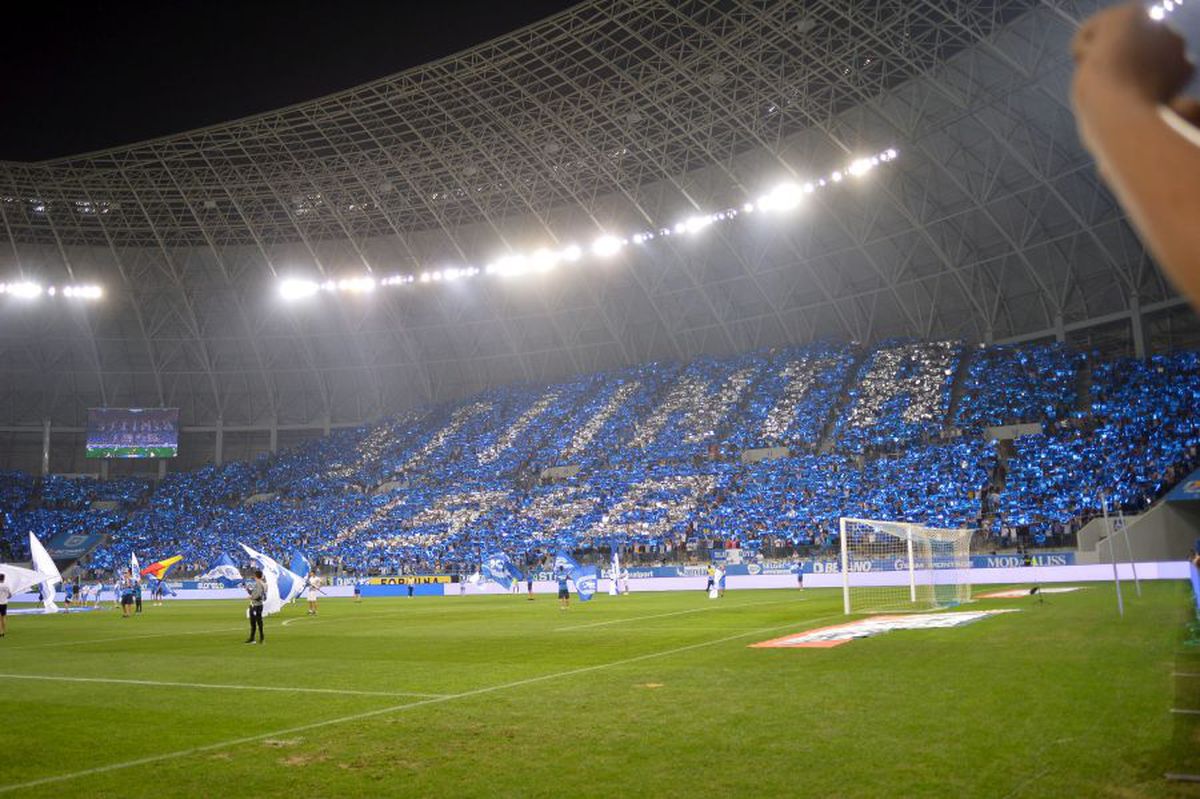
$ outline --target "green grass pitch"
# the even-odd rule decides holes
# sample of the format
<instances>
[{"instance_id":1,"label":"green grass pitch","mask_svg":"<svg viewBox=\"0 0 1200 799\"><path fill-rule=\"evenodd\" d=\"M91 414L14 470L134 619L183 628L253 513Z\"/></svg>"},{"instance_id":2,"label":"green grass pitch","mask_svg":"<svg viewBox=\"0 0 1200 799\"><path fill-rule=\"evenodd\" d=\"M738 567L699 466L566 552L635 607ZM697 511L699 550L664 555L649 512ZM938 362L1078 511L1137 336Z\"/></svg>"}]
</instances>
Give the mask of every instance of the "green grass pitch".
<instances>
[{"instance_id":1,"label":"green grass pitch","mask_svg":"<svg viewBox=\"0 0 1200 799\"><path fill-rule=\"evenodd\" d=\"M1176 704L1189 589L1183 583L1146 584L1139 600L1126 585L1127 616L1118 618L1111 584L1037 600L980 600L971 607L1022 609L957 629L895 632L829 649L751 649L748 644L840 621L840 593L828 590L735 592L716 602L698 592L602 597L562 612L554 599L504 596L322 600L319 617L306 617L302 602L266 621L266 646L243 646L246 628L242 603L177 601L127 620L114 610L59 616L9 616L9 635L0 642L0 694L5 720L0 749L0 794L107 797L248 795L252 796L657 797L784 796L944 797L1195 796L1200 788L1161 779L1200 745L1196 730L1170 709Z\"/></svg>"}]
</instances>

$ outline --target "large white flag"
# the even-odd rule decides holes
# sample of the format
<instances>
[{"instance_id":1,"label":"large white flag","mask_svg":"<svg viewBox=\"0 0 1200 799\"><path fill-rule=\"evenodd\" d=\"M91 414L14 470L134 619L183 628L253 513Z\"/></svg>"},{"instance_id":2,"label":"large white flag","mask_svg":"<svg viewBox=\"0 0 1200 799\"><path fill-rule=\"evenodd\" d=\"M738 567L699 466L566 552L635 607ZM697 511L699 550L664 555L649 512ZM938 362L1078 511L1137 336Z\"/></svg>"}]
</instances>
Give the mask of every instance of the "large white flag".
<instances>
[{"instance_id":1,"label":"large white flag","mask_svg":"<svg viewBox=\"0 0 1200 799\"><path fill-rule=\"evenodd\" d=\"M620 564L618 552L614 545L612 552L609 592L608 590L609 595L614 596L618 595L619 591L619 587L618 582L620 578Z\"/></svg>"},{"instance_id":2,"label":"large white flag","mask_svg":"<svg viewBox=\"0 0 1200 799\"><path fill-rule=\"evenodd\" d=\"M47 575L37 571L0 563L0 573L5 575L4 585L10 589L14 595L23 593L47 579Z\"/></svg>"},{"instance_id":3,"label":"large white flag","mask_svg":"<svg viewBox=\"0 0 1200 799\"><path fill-rule=\"evenodd\" d=\"M57 613L58 608L54 600L57 587L62 581L62 577L52 558L34 534L29 533L29 542L34 570L41 573L43 577L41 584L43 588L43 603L44 613Z\"/></svg>"},{"instance_id":4,"label":"large white flag","mask_svg":"<svg viewBox=\"0 0 1200 799\"><path fill-rule=\"evenodd\" d=\"M279 612L285 603L300 595L303 589L303 580L294 573L270 557L251 548L244 544L239 544L245 552L258 563L263 572L267 590L267 596L263 607L264 616Z\"/></svg>"},{"instance_id":5,"label":"large white flag","mask_svg":"<svg viewBox=\"0 0 1200 799\"><path fill-rule=\"evenodd\" d=\"M135 553L131 551L131 562L130 566L132 579L136 582L140 582L140 565Z\"/></svg>"}]
</instances>

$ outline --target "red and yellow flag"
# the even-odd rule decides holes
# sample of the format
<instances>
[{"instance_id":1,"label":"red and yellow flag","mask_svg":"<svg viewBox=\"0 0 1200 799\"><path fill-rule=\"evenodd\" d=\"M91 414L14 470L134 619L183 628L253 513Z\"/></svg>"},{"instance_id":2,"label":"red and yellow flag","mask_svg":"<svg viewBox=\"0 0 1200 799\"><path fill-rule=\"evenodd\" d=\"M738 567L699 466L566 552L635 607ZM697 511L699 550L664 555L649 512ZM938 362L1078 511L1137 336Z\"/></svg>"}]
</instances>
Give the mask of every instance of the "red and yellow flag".
<instances>
[{"instance_id":1,"label":"red and yellow flag","mask_svg":"<svg viewBox=\"0 0 1200 799\"><path fill-rule=\"evenodd\" d=\"M178 562L182 560L182 555L177 555L151 564L140 571L140 575L150 575L158 580L162 580L168 570Z\"/></svg>"}]
</instances>

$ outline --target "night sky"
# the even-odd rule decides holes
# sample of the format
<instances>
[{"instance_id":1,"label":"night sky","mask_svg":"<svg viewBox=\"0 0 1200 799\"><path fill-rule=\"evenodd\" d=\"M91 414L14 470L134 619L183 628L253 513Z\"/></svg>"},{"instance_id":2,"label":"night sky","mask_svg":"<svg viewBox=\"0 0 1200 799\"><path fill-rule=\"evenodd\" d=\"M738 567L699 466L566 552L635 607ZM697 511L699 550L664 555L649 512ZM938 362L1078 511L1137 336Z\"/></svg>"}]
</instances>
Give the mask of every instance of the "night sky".
<instances>
[{"instance_id":1,"label":"night sky","mask_svg":"<svg viewBox=\"0 0 1200 799\"><path fill-rule=\"evenodd\" d=\"M0 49L0 159L33 161L110 147L217 123L307 100L429 61L498 36L573 5L566 1L474 2L455 0L415 2L291 1L168 0L146 3L129 1L105 3L40 2L23 6L22 25L9 26Z\"/></svg>"}]
</instances>

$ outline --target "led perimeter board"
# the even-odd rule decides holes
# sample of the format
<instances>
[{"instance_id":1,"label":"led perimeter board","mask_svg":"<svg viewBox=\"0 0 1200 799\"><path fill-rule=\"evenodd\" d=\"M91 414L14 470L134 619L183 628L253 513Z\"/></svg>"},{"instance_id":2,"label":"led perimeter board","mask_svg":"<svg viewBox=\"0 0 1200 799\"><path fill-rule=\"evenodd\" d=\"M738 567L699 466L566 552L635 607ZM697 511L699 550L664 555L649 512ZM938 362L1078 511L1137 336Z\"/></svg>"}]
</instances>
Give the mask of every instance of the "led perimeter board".
<instances>
[{"instance_id":1,"label":"led perimeter board","mask_svg":"<svg viewBox=\"0 0 1200 799\"><path fill-rule=\"evenodd\" d=\"M177 456L179 425L179 408L124 409L93 408L88 411L86 458L170 458Z\"/></svg>"}]
</instances>

